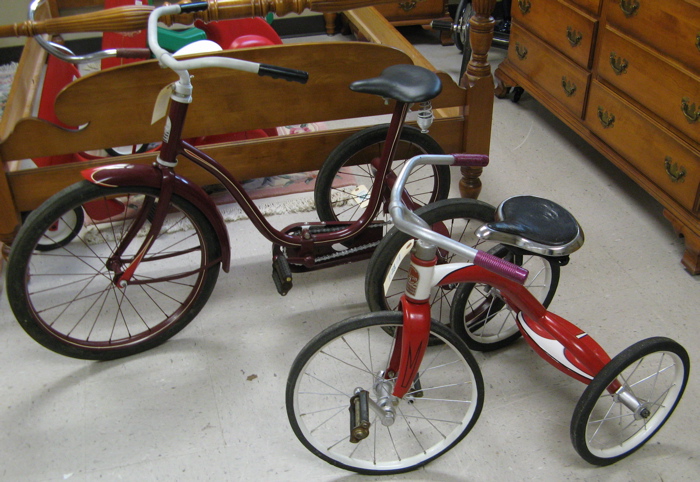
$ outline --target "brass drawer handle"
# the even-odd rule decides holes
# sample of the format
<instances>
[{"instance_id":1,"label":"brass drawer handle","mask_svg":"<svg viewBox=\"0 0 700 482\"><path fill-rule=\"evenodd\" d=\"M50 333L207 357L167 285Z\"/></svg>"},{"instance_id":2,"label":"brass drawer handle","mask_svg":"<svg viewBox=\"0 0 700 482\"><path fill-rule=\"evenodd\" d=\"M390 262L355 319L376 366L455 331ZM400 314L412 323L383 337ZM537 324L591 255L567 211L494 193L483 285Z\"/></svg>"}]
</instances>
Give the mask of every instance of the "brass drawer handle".
<instances>
[{"instance_id":1,"label":"brass drawer handle","mask_svg":"<svg viewBox=\"0 0 700 482\"><path fill-rule=\"evenodd\" d=\"M700 109L696 108L696 103L690 103L690 99L688 97L684 97L681 102L681 109L684 115L689 123L693 123L697 122L700 117Z\"/></svg>"},{"instance_id":2,"label":"brass drawer handle","mask_svg":"<svg viewBox=\"0 0 700 482\"><path fill-rule=\"evenodd\" d=\"M531 4L530 0L518 0L518 5L523 15L525 15L529 12L531 8Z\"/></svg>"},{"instance_id":3,"label":"brass drawer handle","mask_svg":"<svg viewBox=\"0 0 700 482\"><path fill-rule=\"evenodd\" d=\"M604 129L610 128L614 126L615 119L615 115L607 112L600 106L598 108L598 117Z\"/></svg>"},{"instance_id":4,"label":"brass drawer handle","mask_svg":"<svg viewBox=\"0 0 700 482\"><path fill-rule=\"evenodd\" d=\"M403 2L398 4L401 9L406 12L408 12L413 9L417 6L417 1L413 0L414 1L407 2Z\"/></svg>"},{"instance_id":5,"label":"brass drawer handle","mask_svg":"<svg viewBox=\"0 0 700 482\"><path fill-rule=\"evenodd\" d=\"M635 16L641 4L636 0L620 0L620 7L626 17L630 17Z\"/></svg>"},{"instance_id":6,"label":"brass drawer handle","mask_svg":"<svg viewBox=\"0 0 700 482\"><path fill-rule=\"evenodd\" d=\"M628 66L628 61L625 59L617 56L616 52L610 52L610 64L615 74L620 75L625 74Z\"/></svg>"},{"instance_id":7,"label":"brass drawer handle","mask_svg":"<svg viewBox=\"0 0 700 482\"><path fill-rule=\"evenodd\" d=\"M700 33L698 33L696 37L695 45L700 52Z\"/></svg>"},{"instance_id":8,"label":"brass drawer handle","mask_svg":"<svg viewBox=\"0 0 700 482\"><path fill-rule=\"evenodd\" d=\"M570 97L574 95L577 89L577 86L572 82L567 80L566 76L562 76L562 86L564 90L567 97Z\"/></svg>"},{"instance_id":9,"label":"brass drawer handle","mask_svg":"<svg viewBox=\"0 0 700 482\"><path fill-rule=\"evenodd\" d=\"M573 28L571 26L567 26L567 37L572 47L575 47L579 45L583 37L583 34L579 31L580 32L575 32Z\"/></svg>"},{"instance_id":10,"label":"brass drawer handle","mask_svg":"<svg viewBox=\"0 0 700 482\"><path fill-rule=\"evenodd\" d=\"M665 171L669 176L672 182L677 183L681 183L685 181L685 177L687 173L686 169L683 167L678 165L678 163L673 162L671 157L667 156L664 162Z\"/></svg>"},{"instance_id":11,"label":"brass drawer handle","mask_svg":"<svg viewBox=\"0 0 700 482\"><path fill-rule=\"evenodd\" d=\"M520 60L525 60L527 56L528 52L527 48L523 46L518 42L516 42L515 51L517 55Z\"/></svg>"}]
</instances>

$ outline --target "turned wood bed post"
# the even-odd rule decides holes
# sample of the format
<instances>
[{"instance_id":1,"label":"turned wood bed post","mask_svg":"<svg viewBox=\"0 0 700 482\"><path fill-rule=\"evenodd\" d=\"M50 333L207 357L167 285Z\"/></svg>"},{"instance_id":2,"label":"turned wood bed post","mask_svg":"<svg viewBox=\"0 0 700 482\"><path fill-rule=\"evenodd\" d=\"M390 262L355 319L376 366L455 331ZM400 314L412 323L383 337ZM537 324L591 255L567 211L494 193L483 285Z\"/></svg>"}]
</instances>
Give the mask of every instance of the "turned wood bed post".
<instances>
[{"instance_id":1,"label":"turned wood bed post","mask_svg":"<svg viewBox=\"0 0 700 482\"><path fill-rule=\"evenodd\" d=\"M468 103L470 112L489 113L481 117L465 114L466 121L465 132L470 133L464 143L466 152L484 154L489 154L494 94L494 85L490 65L488 61L488 52L491 46L495 22L491 14L495 8L496 0L472 0L472 7L475 13L470 20L470 41L472 49L472 55L460 85L468 89L469 95ZM461 197L478 198L482 185L479 178L482 172L482 168L470 167L461 167L462 177L459 184Z\"/></svg>"}]
</instances>

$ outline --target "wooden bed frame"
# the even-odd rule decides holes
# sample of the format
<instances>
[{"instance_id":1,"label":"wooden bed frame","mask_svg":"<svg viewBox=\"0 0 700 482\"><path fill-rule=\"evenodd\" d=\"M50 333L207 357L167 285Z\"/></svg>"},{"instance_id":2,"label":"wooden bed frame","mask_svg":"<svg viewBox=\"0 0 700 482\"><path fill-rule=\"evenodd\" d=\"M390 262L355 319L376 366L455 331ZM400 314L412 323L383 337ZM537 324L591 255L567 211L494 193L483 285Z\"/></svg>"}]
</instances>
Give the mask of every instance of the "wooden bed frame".
<instances>
[{"instance_id":1,"label":"wooden bed frame","mask_svg":"<svg viewBox=\"0 0 700 482\"><path fill-rule=\"evenodd\" d=\"M18 170L19 160L117 146L156 142L162 136L163 120L151 125L150 120L156 96L162 87L175 80L174 74L151 61L135 63L90 74L69 84L56 99L56 114L68 125L83 126L79 131L66 130L32 117L32 101L36 95L47 54L30 38L24 49L0 126L0 159L4 168L0 173L0 242L10 245L21 224L20 212L32 210L57 191L81 179L80 172L84 168L116 162L114 158L33 169ZM306 70L311 74L307 85L280 82L234 71L201 69L195 73L196 100L189 111L185 137L194 137L311 122L328 121L391 113L379 97L352 93L347 87L352 81L377 75L387 66L399 63L413 63L434 70L428 61L373 8L363 8L343 13L352 29L363 42L348 42L288 45L237 50L235 57ZM444 91L433 101L435 121L429 132L447 152L489 153L494 84L486 58L494 25L486 13L472 27L473 56L461 88L446 74L440 73ZM360 128L344 128L291 136L275 137L207 146L204 150L221 162L240 180L318 169L335 145ZM54 18L66 7L100 6L101 0L49 0L40 15ZM461 194L466 197L477 197L480 190L480 169L462 169ZM178 167L181 174L201 184L212 182L206 174L186 162ZM152 163L156 154L138 154L118 158L118 162ZM474 6L476 13L491 12L496 0L475 0Z\"/></svg>"}]
</instances>

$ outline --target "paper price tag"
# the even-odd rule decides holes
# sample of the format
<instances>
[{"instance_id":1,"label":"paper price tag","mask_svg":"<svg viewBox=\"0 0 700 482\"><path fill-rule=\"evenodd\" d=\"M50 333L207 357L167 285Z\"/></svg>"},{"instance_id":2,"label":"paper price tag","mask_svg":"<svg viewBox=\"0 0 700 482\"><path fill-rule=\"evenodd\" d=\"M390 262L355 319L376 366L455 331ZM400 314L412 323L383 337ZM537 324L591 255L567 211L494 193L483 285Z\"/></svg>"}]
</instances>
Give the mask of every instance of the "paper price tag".
<instances>
[{"instance_id":1,"label":"paper price tag","mask_svg":"<svg viewBox=\"0 0 700 482\"><path fill-rule=\"evenodd\" d=\"M384 286L384 293L387 294L389 290L390 285L393 280L394 276L400 265L403 261L407 255L409 255L413 247L415 241L411 239L402 247L395 257L384 281L383 288Z\"/></svg>"},{"instance_id":2,"label":"paper price tag","mask_svg":"<svg viewBox=\"0 0 700 482\"><path fill-rule=\"evenodd\" d=\"M164 87L159 93L157 97L152 115L151 124L152 126L154 124L166 115L169 99L172 92L174 84L171 83Z\"/></svg>"}]
</instances>

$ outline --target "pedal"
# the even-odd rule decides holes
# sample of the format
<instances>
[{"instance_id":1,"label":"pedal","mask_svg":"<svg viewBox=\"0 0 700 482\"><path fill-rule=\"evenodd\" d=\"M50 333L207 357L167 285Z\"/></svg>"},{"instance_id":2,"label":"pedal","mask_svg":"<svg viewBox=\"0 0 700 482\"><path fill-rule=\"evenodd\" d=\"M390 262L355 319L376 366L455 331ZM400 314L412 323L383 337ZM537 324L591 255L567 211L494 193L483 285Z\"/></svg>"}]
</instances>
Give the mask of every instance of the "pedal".
<instances>
[{"instance_id":1,"label":"pedal","mask_svg":"<svg viewBox=\"0 0 700 482\"><path fill-rule=\"evenodd\" d=\"M278 292L280 295L285 296L293 286L292 277L292 273L288 261L284 255L274 256L272 266L273 268L272 277Z\"/></svg>"},{"instance_id":2,"label":"pedal","mask_svg":"<svg viewBox=\"0 0 700 482\"><path fill-rule=\"evenodd\" d=\"M439 20L434 20L430 23L430 27L435 30L444 31L452 31L453 29L453 25L451 21Z\"/></svg>"},{"instance_id":3,"label":"pedal","mask_svg":"<svg viewBox=\"0 0 700 482\"><path fill-rule=\"evenodd\" d=\"M349 409L350 415L350 442L355 444L368 437L371 424L369 421L369 404L368 400L369 394L367 390L358 390L354 396L350 400L350 405Z\"/></svg>"}]
</instances>

